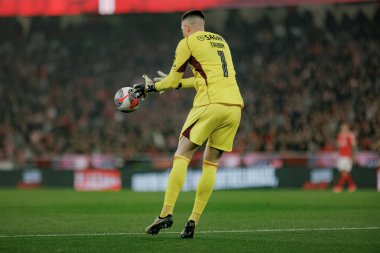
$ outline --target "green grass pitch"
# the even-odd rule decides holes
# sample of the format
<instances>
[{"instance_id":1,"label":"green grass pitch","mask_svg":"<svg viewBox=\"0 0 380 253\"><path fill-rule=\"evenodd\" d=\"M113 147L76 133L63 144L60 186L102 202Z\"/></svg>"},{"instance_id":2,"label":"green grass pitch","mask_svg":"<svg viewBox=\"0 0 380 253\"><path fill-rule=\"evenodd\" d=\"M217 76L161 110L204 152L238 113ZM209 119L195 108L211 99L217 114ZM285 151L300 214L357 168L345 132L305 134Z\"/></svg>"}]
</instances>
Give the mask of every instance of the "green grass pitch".
<instances>
[{"instance_id":1,"label":"green grass pitch","mask_svg":"<svg viewBox=\"0 0 380 253\"><path fill-rule=\"evenodd\" d=\"M171 229L164 230L157 236L144 235L144 228L151 223L160 210L164 193L138 193L129 191L113 192L75 192L71 190L42 190L26 191L2 189L0 193L0 252L139 252L191 252L195 253L206 252L380 252L380 193L373 191L364 191L336 194L328 191L256 190L214 191L199 225L196 230L195 238L184 240L179 238L179 234L192 208L194 192L181 193L174 213L174 224Z\"/></svg>"}]
</instances>

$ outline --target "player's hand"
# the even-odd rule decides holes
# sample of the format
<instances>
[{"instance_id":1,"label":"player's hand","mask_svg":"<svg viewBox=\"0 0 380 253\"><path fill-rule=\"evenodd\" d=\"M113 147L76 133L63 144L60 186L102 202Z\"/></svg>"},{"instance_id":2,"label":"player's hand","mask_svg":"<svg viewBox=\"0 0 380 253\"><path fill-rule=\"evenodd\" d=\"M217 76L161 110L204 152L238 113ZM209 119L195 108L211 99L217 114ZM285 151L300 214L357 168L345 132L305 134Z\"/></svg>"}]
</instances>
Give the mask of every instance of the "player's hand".
<instances>
[{"instance_id":1,"label":"player's hand","mask_svg":"<svg viewBox=\"0 0 380 253\"><path fill-rule=\"evenodd\" d=\"M168 77L166 76L168 75L163 72L159 70L157 71L158 77L156 77L153 79L155 83L160 81L164 79L166 77Z\"/></svg>"},{"instance_id":2,"label":"player's hand","mask_svg":"<svg viewBox=\"0 0 380 253\"><path fill-rule=\"evenodd\" d=\"M134 84L133 87L134 91L133 92L137 98L140 98L144 96L145 98L145 83L141 83L143 84Z\"/></svg>"},{"instance_id":3,"label":"player's hand","mask_svg":"<svg viewBox=\"0 0 380 253\"><path fill-rule=\"evenodd\" d=\"M145 83L141 84L134 84L133 86L134 90L134 94L135 94L137 98L141 98L141 97L145 98L146 97L148 93L154 92L158 92L157 91L155 88L154 82L145 74L141 77L143 77L145 81Z\"/></svg>"}]
</instances>

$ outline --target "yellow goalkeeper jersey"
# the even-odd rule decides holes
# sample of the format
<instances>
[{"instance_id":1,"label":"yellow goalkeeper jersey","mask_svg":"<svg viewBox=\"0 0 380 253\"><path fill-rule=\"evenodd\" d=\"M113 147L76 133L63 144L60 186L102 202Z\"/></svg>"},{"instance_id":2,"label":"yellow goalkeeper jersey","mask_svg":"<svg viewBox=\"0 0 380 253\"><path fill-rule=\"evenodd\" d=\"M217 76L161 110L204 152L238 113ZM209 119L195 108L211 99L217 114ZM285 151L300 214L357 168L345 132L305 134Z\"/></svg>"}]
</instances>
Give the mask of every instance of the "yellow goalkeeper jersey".
<instances>
[{"instance_id":1,"label":"yellow goalkeeper jersey","mask_svg":"<svg viewBox=\"0 0 380 253\"><path fill-rule=\"evenodd\" d=\"M224 38L217 34L204 31L198 31L186 37L180 41L176 49L174 63L168 76L161 81L156 83L155 87L158 91L162 91L173 88L185 88L194 87L197 93L196 94L193 105L195 107L218 103L222 104L244 106L243 100L235 77L235 72L229 47ZM185 71L187 64L190 64L194 77L191 78L181 79Z\"/></svg>"}]
</instances>

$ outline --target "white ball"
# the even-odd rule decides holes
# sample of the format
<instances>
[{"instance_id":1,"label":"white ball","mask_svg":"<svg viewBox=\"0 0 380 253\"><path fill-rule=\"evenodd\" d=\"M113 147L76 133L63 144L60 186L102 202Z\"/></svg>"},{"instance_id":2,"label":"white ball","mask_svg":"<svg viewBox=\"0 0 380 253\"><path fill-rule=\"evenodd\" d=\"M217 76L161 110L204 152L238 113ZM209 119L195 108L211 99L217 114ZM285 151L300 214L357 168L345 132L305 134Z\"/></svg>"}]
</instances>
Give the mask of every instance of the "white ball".
<instances>
[{"instance_id":1,"label":"white ball","mask_svg":"<svg viewBox=\"0 0 380 253\"><path fill-rule=\"evenodd\" d=\"M116 109L122 112L129 113L138 109L140 104L140 102L133 92L133 88L131 87L123 87L117 91L114 98L114 102L116 106Z\"/></svg>"}]
</instances>

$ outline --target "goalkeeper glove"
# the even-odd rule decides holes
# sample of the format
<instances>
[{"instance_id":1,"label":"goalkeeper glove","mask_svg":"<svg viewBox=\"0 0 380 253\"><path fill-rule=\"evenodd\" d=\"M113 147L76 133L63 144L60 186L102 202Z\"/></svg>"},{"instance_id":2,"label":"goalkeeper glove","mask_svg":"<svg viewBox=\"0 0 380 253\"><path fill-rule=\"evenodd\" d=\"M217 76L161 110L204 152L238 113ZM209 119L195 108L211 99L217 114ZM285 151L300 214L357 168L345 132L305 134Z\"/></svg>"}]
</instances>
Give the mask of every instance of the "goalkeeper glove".
<instances>
[{"instance_id":1,"label":"goalkeeper glove","mask_svg":"<svg viewBox=\"0 0 380 253\"><path fill-rule=\"evenodd\" d=\"M141 77L143 77L145 81L145 83L141 84L134 84L133 86L134 90L134 94L135 94L137 98L141 98L141 97L145 98L146 97L148 93L155 92L157 92L154 82L145 74Z\"/></svg>"}]
</instances>

